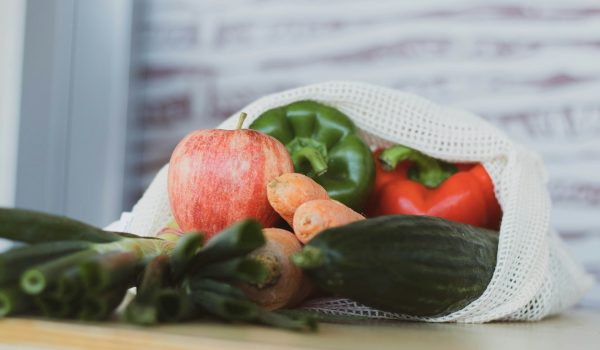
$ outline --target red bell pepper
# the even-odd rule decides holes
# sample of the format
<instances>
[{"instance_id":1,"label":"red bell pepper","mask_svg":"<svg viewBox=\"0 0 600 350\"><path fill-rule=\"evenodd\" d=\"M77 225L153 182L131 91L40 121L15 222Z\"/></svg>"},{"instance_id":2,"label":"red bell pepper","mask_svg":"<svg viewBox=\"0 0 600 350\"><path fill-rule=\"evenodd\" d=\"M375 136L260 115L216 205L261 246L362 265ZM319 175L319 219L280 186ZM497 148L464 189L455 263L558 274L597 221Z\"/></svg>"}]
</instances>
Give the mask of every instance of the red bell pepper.
<instances>
[{"instance_id":1,"label":"red bell pepper","mask_svg":"<svg viewBox=\"0 0 600 350\"><path fill-rule=\"evenodd\" d=\"M376 179L367 211L368 216L375 216L397 214L436 216L455 221L492 229L498 229L501 217L501 209L495 197L493 184L482 164L452 164L440 161L404 146L397 145L385 150L378 150L374 153L376 164Z\"/></svg>"}]
</instances>

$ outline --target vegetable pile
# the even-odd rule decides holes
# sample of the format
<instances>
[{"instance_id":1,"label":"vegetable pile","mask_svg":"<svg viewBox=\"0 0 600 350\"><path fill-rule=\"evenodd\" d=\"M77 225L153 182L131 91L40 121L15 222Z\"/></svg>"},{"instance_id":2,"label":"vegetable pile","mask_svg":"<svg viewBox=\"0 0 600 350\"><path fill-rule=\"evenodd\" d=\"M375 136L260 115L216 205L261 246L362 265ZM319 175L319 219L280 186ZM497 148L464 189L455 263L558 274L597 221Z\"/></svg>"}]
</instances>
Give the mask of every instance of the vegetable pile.
<instances>
[{"instance_id":1,"label":"vegetable pile","mask_svg":"<svg viewBox=\"0 0 600 350\"><path fill-rule=\"evenodd\" d=\"M338 110L312 101L302 101L265 111L245 130L243 112L236 130L198 130L185 137L174 151L169 165L168 192L174 219L152 238L106 231L66 218L15 209L0 209L0 237L21 242L20 246L0 255L0 316L26 314L86 320L109 319L131 286L138 288L134 298L124 306L123 318L128 322L145 325L205 318L258 323L296 330L313 330L320 315L292 309L311 297L329 295L348 298L371 307L418 317L440 317L464 308L484 292L495 270L501 210L495 197L493 183L482 164L448 164L400 144L373 152L359 136L353 122Z\"/></svg>"}]
</instances>

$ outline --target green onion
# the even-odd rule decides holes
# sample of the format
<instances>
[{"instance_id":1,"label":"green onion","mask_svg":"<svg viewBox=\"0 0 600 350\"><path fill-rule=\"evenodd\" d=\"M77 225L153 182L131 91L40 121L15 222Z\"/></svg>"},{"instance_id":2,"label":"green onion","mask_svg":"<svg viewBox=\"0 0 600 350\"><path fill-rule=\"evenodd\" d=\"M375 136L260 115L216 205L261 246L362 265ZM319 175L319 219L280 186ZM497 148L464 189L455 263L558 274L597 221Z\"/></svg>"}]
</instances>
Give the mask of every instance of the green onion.
<instances>
[{"instance_id":1,"label":"green onion","mask_svg":"<svg viewBox=\"0 0 600 350\"><path fill-rule=\"evenodd\" d=\"M38 308L42 315L42 316L50 318L61 318L61 319L74 317L80 307L80 300L66 302L58 298L43 295L39 295L34 298L35 304Z\"/></svg>"},{"instance_id":2,"label":"green onion","mask_svg":"<svg viewBox=\"0 0 600 350\"><path fill-rule=\"evenodd\" d=\"M78 266L74 266L64 270L62 274L57 278L55 282L48 287L44 292L45 295L65 301L70 301L80 297L83 292L83 287L81 279L80 270Z\"/></svg>"},{"instance_id":3,"label":"green onion","mask_svg":"<svg viewBox=\"0 0 600 350\"><path fill-rule=\"evenodd\" d=\"M233 321L237 320L248 321L253 321L280 328L303 331L307 330L314 331L317 327L317 323L314 318L307 316L301 316L295 317L269 311L264 309L248 300L244 294L238 289L226 284L204 279L191 284L197 287L203 286L203 289L192 289L190 292L191 299L204 309L213 314L222 318Z\"/></svg>"},{"instance_id":4,"label":"green onion","mask_svg":"<svg viewBox=\"0 0 600 350\"><path fill-rule=\"evenodd\" d=\"M219 262L204 266L195 273L196 276L213 278L218 279L230 279L244 282L260 284L265 282L268 276L268 270L265 265L256 259L248 258L238 258L227 261Z\"/></svg>"},{"instance_id":5,"label":"green onion","mask_svg":"<svg viewBox=\"0 0 600 350\"><path fill-rule=\"evenodd\" d=\"M78 319L86 321L97 321L104 320L110 317L122 301L127 293L127 289L114 289L116 290L101 294L94 294L88 295L83 298L81 308L78 314Z\"/></svg>"},{"instance_id":6,"label":"green onion","mask_svg":"<svg viewBox=\"0 0 600 350\"><path fill-rule=\"evenodd\" d=\"M173 289L163 289L157 293L155 303L159 320L167 322L176 322L191 318L192 316L196 316L197 311L188 295L180 291Z\"/></svg>"},{"instance_id":7,"label":"green onion","mask_svg":"<svg viewBox=\"0 0 600 350\"><path fill-rule=\"evenodd\" d=\"M247 219L238 222L225 229L213 237L197 255L191 260L191 270L194 271L198 269L203 265L214 262L242 256L260 247L265 244L265 239L262 233L260 224L255 220L251 219Z\"/></svg>"},{"instance_id":8,"label":"green onion","mask_svg":"<svg viewBox=\"0 0 600 350\"><path fill-rule=\"evenodd\" d=\"M0 237L11 240L29 243L38 243L52 241L80 241L95 242L99 243L117 241L121 239L119 235L114 233L108 232L87 224L61 216L20 209L16 209L0 208Z\"/></svg>"},{"instance_id":9,"label":"green onion","mask_svg":"<svg viewBox=\"0 0 600 350\"><path fill-rule=\"evenodd\" d=\"M170 262L168 256L163 254L155 257L151 260L149 262L145 267L141 282L138 287L137 296L142 298L151 297L162 288L166 285L169 280L169 266Z\"/></svg>"},{"instance_id":10,"label":"green onion","mask_svg":"<svg viewBox=\"0 0 600 350\"><path fill-rule=\"evenodd\" d=\"M177 240L176 244L171 256L171 264L174 277L181 277L187 268L189 263L204 243L204 234L197 232L191 232L185 234Z\"/></svg>"},{"instance_id":11,"label":"green onion","mask_svg":"<svg viewBox=\"0 0 600 350\"><path fill-rule=\"evenodd\" d=\"M32 267L59 257L89 248L92 244L88 242L68 241L60 241L58 242L48 242L25 246L13 249L0 255L0 285L18 280L22 273L27 269Z\"/></svg>"},{"instance_id":12,"label":"green onion","mask_svg":"<svg viewBox=\"0 0 600 350\"><path fill-rule=\"evenodd\" d=\"M0 318L10 315L21 313L28 310L32 308L32 301L30 297L24 293L17 287L8 287L6 288L0 288Z\"/></svg>"},{"instance_id":13,"label":"green onion","mask_svg":"<svg viewBox=\"0 0 600 350\"><path fill-rule=\"evenodd\" d=\"M198 290L189 295L192 301L205 310L216 316L232 321L237 320L253 320L258 316L259 310L257 306L250 301L237 299L211 292L202 290Z\"/></svg>"},{"instance_id":14,"label":"green onion","mask_svg":"<svg viewBox=\"0 0 600 350\"><path fill-rule=\"evenodd\" d=\"M152 325L158 323L158 311L154 303L142 303L134 299L127 307L124 314L126 322L141 325Z\"/></svg>"},{"instance_id":15,"label":"green onion","mask_svg":"<svg viewBox=\"0 0 600 350\"><path fill-rule=\"evenodd\" d=\"M211 292L219 294L233 298L243 300L248 300L246 295L238 288L236 288L229 284L211 279L203 278L190 278L185 282L188 287L188 293L193 293L198 290L202 290Z\"/></svg>"},{"instance_id":16,"label":"green onion","mask_svg":"<svg viewBox=\"0 0 600 350\"><path fill-rule=\"evenodd\" d=\"M272 326L279 328L302 331L315 331L319 328L317 322L314 317L307 316L291 317L291 316L276 312L270 312L262 309L258 316L258 321L264 324Z\"/></svg>"},{"instance_id":17,"label":"green onion","mask_svg":"<svg viewBox=\"0 0 600 350\"><path fill-rule=\"evenodd\" d=\"M138 293L126 307L124 317L129 322L145 325L167 322L175 322L197 317L214 316L231 321L251 321L289 329L306 330L315 327L312 318L290 316L265 310L249 300L242 290L234 286L230 282L264 283L269 275L265 264L247 255L266 243L259 222L251 219L240 221L216 235L203 247L203 235L199 233L187 233L175 243L156 238L139 237L133 234L105 231L83 223L58 216L14 209L0 209L0 237L29 244L0 254L0 317L30 312L52 318L75 318L92 321L108 319L122 302L128 288L137 284Z\"/></svg>"},{"instance_id":18,"label":"green onion","mask_svg":"<svg viewBox=\"0 0 600 350\"><path fill-rule=\"evenodd\" d=\"M159 311L157 305L157 301L159 292L167 282L169 269L169 257L166 255L159 255L150 260L146 267L140 284L139 284L136 297L130 302L125 311L125 317L128 322L143 325L150 325L159 322Z\"/></svg>"},{"instance_id":19,"label":"green onion","mask_svg":"<svg viewBox=\"0 0 600 350\"><path fill-rule=\"evenodd\" d=\"M119 252L110 252L99 255L81 264L81 275L85 286L90 290L94 292L103 291L115 286L132 287L135 274L140 263L140 259L137 252L129 251L123 251Z\"/></svg>"},{"instance_id":20,"label":"green onion","mask_svg":"<svg viewBox=\"0 0 600 350\"><path fill-rule=\"evenodd\" d=\"M23 274L20 281L21 287L27 294L36 295L42 293L48 286L54 283L65 270L77 265L98 255L98 252L91 250L87 250L75 253L59 258L29 269Z\"/></svg>"}]
</instances>

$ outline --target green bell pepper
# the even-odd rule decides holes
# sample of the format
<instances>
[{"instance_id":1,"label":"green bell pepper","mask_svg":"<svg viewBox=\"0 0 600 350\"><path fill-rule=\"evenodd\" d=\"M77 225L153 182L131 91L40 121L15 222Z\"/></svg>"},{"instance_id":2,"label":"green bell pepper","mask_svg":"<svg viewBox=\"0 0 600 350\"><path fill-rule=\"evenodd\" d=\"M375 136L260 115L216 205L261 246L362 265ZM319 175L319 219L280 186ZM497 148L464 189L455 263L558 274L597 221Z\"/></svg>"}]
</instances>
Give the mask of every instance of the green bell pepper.
<instances>
[{"instance_id":1,"label":"green bell pepper","mask_svg":"<svg viewBox=\"0 0 600 350\"><path fill-rule=\"evenodd\" d=\"M346 115L335 109L313 101L301 101L266 111L250 124L250 128L267 134L279 140L285 145L291 156L296 172L302 173L312 178L326 189L331 198L339 201L356 210L362 210L366 202L374 182L375 173L373 156L368 146L358 137L355 125Z\"/></svg>"}]
</instances>

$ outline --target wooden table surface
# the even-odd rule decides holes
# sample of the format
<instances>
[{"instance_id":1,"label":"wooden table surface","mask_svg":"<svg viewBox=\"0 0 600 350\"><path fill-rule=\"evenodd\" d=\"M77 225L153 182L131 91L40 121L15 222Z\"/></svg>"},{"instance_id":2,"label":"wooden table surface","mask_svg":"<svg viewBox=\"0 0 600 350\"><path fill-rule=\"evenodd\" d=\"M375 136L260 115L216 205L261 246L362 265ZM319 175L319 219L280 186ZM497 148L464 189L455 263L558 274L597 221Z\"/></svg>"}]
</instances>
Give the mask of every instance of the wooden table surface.
<instances>
[{"instance_id":1,"label":"wooden table surface","mask_svg":"<svg viewBox=\"0 0 600 350\"><path fill-rule=\"evenodd\" d=\"M211 323L194 323L143 328L118 323L88 324L57 322L29 319L7 319L0 321L0 349L192 349L196 350L211 349L229 350L234 349L254 350L289 349L369 349L432 349L436 348L469 350L474 349L544 349L600 349L600 310L589 310L573 309L559 316L549 318L540 322L526 323L496 323L480 325L450 324L430 324L405 322L365 325L321 324L319 333L307 334L254 326Z\"/></svg>"}]
</instances>

